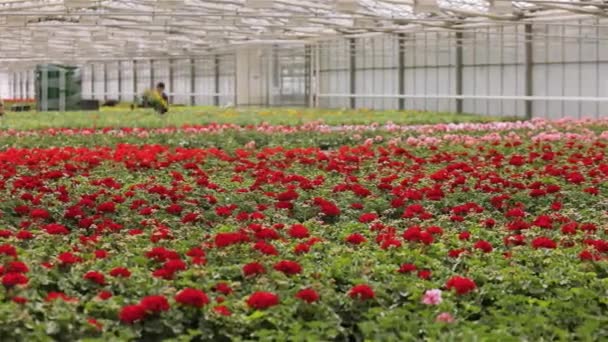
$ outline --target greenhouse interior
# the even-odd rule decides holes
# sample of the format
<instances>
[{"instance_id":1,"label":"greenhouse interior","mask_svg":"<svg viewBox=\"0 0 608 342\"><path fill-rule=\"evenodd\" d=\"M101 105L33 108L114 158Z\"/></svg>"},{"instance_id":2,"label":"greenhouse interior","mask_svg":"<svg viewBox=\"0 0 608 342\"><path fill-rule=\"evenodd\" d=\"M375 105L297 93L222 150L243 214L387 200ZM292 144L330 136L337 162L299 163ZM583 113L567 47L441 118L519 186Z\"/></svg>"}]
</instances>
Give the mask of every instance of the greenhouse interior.
<instances>
[{"instance_id":1,"label":"greenhouse interior","mask_svg":"<svg viewBox=\"0 0 608 342\"><path fill-rule=\"evenodd\" d=\"M546 341L608 341L608 0L0 0L0 342L27 341L273 342Z\"/></svg>"},{"instance_id":2,"label":"greenhouse interior","mask_svg":"<svg viewBox=\"0 0 608 342\"><path fill-rule=\"evenodd\" d=\"M50 63L78 66L81 74L82 98L87 99L129 101L159 80L164 81L172 103L183 105L241 106L283 106L337 108L401 109L547 118L576 117L597 117L608 112L608 26L605 3L598 1L574 1L388 0L285 1L247 0L227 1L165 0L63 0L25 1L11 0L0 3L0 98L34 98L36 65Z\"/></svg>"}]
</instances>

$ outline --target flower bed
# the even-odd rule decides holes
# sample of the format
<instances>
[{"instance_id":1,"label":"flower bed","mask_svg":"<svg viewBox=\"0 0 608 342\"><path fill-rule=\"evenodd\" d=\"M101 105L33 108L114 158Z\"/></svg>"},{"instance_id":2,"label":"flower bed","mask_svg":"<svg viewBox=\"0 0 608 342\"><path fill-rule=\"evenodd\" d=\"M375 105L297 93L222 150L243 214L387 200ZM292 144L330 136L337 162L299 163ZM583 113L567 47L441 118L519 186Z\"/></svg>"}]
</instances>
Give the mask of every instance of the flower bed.
<instances>
[{"instance_id":1,"label":"flower bed","mask_svg":"<svg viewBox=\"0 0 608 342\"><path fill-rule=\"evenodd\" d=\"M604 158L608 142L601 122L551 124L535 122L530 126L488 131L477 129L447 131L439 126L422 128L410 137L401 129L380 134L381 139L362 137L324 151L316 146L279 147L272 138L283 133L256 131L248 139L266 139L268 147L233 145L226 149L191 147L159 143L165 134L150 133L140 145L120 144L120 130L107 135L106 146L39 148L9 148L0 152L0 251L1 273L0 336L7 340L81 339L85 338L158 340L180 336L185 340L459 340L560 339L599 340L608 338L605 326L608 243L606 232L608 161ZM338 137L342 133L313 131L308 137ZM45 139L65 140L65 134Z\"/></svg>"}]
</instances>

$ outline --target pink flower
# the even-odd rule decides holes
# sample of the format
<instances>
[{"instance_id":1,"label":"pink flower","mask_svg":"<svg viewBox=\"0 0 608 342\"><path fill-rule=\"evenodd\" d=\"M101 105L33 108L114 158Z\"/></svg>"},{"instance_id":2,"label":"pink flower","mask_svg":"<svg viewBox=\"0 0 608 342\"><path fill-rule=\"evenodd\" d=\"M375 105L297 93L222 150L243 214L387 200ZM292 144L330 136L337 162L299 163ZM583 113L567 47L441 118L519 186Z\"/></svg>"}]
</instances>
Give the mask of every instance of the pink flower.
<instances>
[{"instance_id":1,"label":"pink flower","mask_svg":"<svg viewBox=\"0 0 608 342\"><path fill-rule=\"evenodd\" d=\"M453 316L450 313L444 312L442 313L441 313L436 317L436 321L438 322L447 323L451 323L455 322L455 320Z\"/></svg>"},{"instance_id":2,"label":"pink flower","mask_svg":"<svg viewBox=\"0 0 608 342\"><path fill-rule=\"evenodd\" d=\"M422 299L422 303L428 305L436 305L441 304L442 300L442 291L438 289L433 289L431 290L427 290L424 294Z\"/></svg>"}]
</instances>

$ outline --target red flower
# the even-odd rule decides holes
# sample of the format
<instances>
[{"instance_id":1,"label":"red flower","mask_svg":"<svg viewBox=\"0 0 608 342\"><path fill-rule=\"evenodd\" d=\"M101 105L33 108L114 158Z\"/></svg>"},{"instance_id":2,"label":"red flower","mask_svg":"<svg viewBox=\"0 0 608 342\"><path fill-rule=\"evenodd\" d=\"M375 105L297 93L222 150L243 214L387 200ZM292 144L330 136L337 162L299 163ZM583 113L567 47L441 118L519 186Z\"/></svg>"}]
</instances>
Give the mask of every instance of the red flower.
<instances>
[{"instance_id":1,"label":"red flower","mask_svg":"<svg viewBox=\"0 0 608 342\"><path fill-rule=\"evenodd\" d=\"M4 255L16 257L17 256L17 252L15 247L11 245L7 244L2 244L4 245L0 245L0 255Z\"/></svg>"},{"instance_id":2,"label":"red flower","mask_svg":"<svg viewBox=\"0 0 608 342\"><path fill-rule=\"evenodd\" d=\"M257 262L253 262L243 266L243 272L246 277L253 276L261 274L264 274L266 271L263 265Z\"/></svg>"},{"instance_id":3,"label":"red flower","mask_svg":"<svg viewBox=\"0 0 608 342\"><path fill-rule=\"evenodd\" d=\"M79 301L75 298L68 297L68 296L61 292L49 292L45 298L45 302L50 302L55 300L60 299L66 302L77 302Z\"/></svg>"},{"instance_id":4,"label":"red flower","mask_svg":"<svg viewBox=\"0 0 608 342\"><path fill-rule=\"evenodd\" d=\"M557 246L556 242L555 242L549 238L545 237L536 237L532 242L532 247L535 249L543 248L550 249L555 249Z\"/></svg>"},{"instance_id":5,"label":"red flower","mask_svg":"<svg viewBox=\"0 0 608 342\"><path fill-rule=\"evenodd\" d=\"M27 303L28 300L26 298L18 296L16 296L12 298L12 300L13 302L19 304L23 304Z\"/></svg>"},{"instance_id":6,"label":"red flower","mask_svg":"<svg viewBox=\"0 0 608 342\"><path fill-rule=\"evenodd\" d=\"M29 272L29 269L26 264L20 261L13 261L8 264L6 268L6 272L19 273L25 273Z\"/></svg>"},{"instance_id":7,"label":"red flower","mask_svg":"<svg viewBox=\"0 0 608 342\"><path fill-rule=\"evenodd\" d=\"M375 298L375 294L373 290L370 286L364 284L360 284L351 288L351 289L348 294L350 297L354 299L358 299L362 301L369 300Z\"/></svg>"},{"instance_id":8,"label":"red flower","mask_svg":"<svg viewBox=\"0 0 608 342\"><path fill-rule=\"evenodd\" d=\"M241 232L230 232L228 233L220 233L216 234L215 239L215 245L218 247L226 247L231 245L240 243L248 240L247 239Z\"/></svg>"},{"instance_id":9,"label":"red flower","mask_svg":"<svg viewBox=\"0 0 608 342\"><path fill-rule=\"evenodd\" d=\"M317 301L319 300L319 296L317 292L313 289L303 289L298 292L295 297L308 303L312 303Z\"/></svg>"},{"instance_id":10,"label":"red flower","mask_svg":"<svg viewBox=\"0 0 608 342\"><path fill-rule=\"evenodd\" d=\"M294 247L294 253L299 254L301 254L306 253L310 251L310 245L306 243L300 243Z\"/></svg>"},{"instance_id":11,"label":"red flower","mask_svg":"<svg viewBox=\"0 0 608 342\"><path fill-rule=\"evenodd\" d=\"M28 278L24 275L20 273L8 273L2 277L2 282L3 286L7 287L7 288L19 285L27 284L28 280Z\"/></svg>"},{"instance_id":12,"label":"red flower","mask_svg":"<svg viewBox=\"0 0 608 342\"><path fill-rule=\"evenodd\" d=\"M469 239L471 235L468 231L463 231L465 232L461 232L458 237L460 241L461 240L467 240Z\"/></svg>"},{"instance_id":13,"label":"red flower","mask_svg":"<svg viewBox=\"0 0 608 342\"><path fill-rule=\"evenodd\" d=\"M425 280L429 280L431 278L432 274L433 273L429 270L420 270L419 272L418 270L417 276L421 279Z\"/></svg>"},{"instance_id":14,"label":"red flower","mask_svg":"<svg viewBox=\"0 0 608 342\"><path fill-rule=\"evenodd\" d=\"M34 238L34 234L31 233L31 232L23 230L20 230L16 235L17 239L22 240L28 240Z\"/></svg>"},{"instance_id":15,"label":"red flower","mask_svg":"<svg viewBox=\"0 0 608 342\"><path fill-rule=\"evenodd\" d=\"M191 288L185 288L176 295L175 298L176 302L184 305L191 306L198 308L200 308L209 303L209 299L203 291Z\"/></svg>"},{"instance_id":16,"label":"red flower","mask_svg":"<svg viewBox=\"0 0 608 342\"><path fill-rule=\"evenodd\" d=\"M99 272L93 271L89 271L82 277L85 279L100 285L104 285L105 283L105 278L103 274Z\"/></svg>"},{"instance_id":17,"label":"red flower","mask_svg":"<svg viewBox=\"0 0 608 342\"><path fill-rule=\"evenodd\" d=\"M69 265L77 263L82 261L82 259L69 252L63 252L65 253L61 253L58 257L58 259L62 265Z\"/></svg>"},{"instance_id":18,"label":"red flower","mask_svg":"<svg viewBox=\"0 0 608 342\"><path fill-rule=\"evenodd\" d=\"M293 238L298 239L308 238L310 235L309 230L304 226L300 224L296 224L292 226L291 227L288 232L289 236Z\"/></svg>"},{"instance_id":19,"label":"red flower","mask_svg":"<svg viewBox=\"0 0 608 342\"><path fill-rule=\"evenodd\" d=\"M119 314L119 318L123 323L128 324L132 324L138 321L143 320L146 314L146 309L141 305L127 305L121 309Z\"/></svg>"},{"instance_id":20,"label":"red flower","mask_svg":"<svg viewBox=\"0 0 608 342\"><path fill-rule=\"evenodd\" d=\"M46 219L50 218L50 214L44 209L33 209L30 213L30 217L31 217L35 219ZM16 208L16 210L18 213L23 214L27 212L28 211L23 210L20 208Z\"/></svg>"},{"instance_id":21,"label":"red flower","mask_svg":"<svg viewBox=\"0 0 608 342\"><path fill-rule=\"evenodd\" d=\"M483 240L479 240L474 244L474 248L478 249L484 252L484 253L488 253L492 252L493 248L491 244L487 241Z\"/></svg>"},{"instance_id":22,"label":"red flower","mask_svg":"<svg viewBox=\"0 0 608 342\"><path fill-rule=\"evenodd\" d=\"M293 275L301 273L302 269L302 267L296 262L285 260L283 260L274 265L274 269L283 273L287 275Z\"/></svg>"},{"instance_id":23,"label":"red flower","mask_svg":"<svg viewBox=\"0 0 608 342\"><path fill-rule=\"evenodd\" d=\"M44 229L47 233L53 235L66 235L70 233L70 232L65 226L58 224L47 224Z\"/></svg>"},{"instance_id":24,"label":"red flower","mask_svg":"<svg viewBox=\"0 0 608 342\"><path fill-rule=\"evenodd\" d=\"M468 278L459 276L454 276L447 281L446 286L448 290L454 289L458 295L464 295L476 289L476 285L474 281Z\"/></svg>"},{"instance_id":25,"label":"red flower","mask_svg":"<svg viewBox=\"0 0 608 342\"><path fill-rule=\"evenodd\" d=\"M183 210L183 209L180 205L173 203L175 204L172 204L166 209L167 213L175 215L180 215Z\"/></svg>"},{"instance_id":26,"label":"red flower","mask_svg":"<svg viewBox=\"0 0 608 342\"><path fill-rule=\"evenodd\" d=\"M98 330L102 330L103 327L104 326L95 319L93 318L88 318L87 321L90 324Z\"/></svg>"},{"instance_id":27,"label":"red flower","mask_svg":"<svg viewBox=\"0 0 608 342\"><path fill-rule=\"evenodd\" d=\"M106 300L112 297L113 296L111 292L107 291L103 290L105 291L101 291L98 295L99 298L103 300Z\"/></svg>"},{"instance_id":28,"label":"red flower","mask_svg":"<svg viewBox=\"0 0 608 342\"><path fill-rule=\"evenodd\" d=\"M227 316L229 316L233 313L225 306L221 305L213 308L214 312L215 312L220 315Z\"/></svg>"},{"instance_id":29,"label":"red flower","mask_svg":"<svg viewBox=\"0 0 608 342\"><path fill-rule=\"evenodd\" d=\"M94 253L96 258L99 259L104 259L108 256L108 252L104 250L96 250Z\"/></svg>"},{"instance_id":30,"label":"red flower","mask_svg":"<svg viewBox=\"0 0 608 342\"><path fill-rule=\"evenodd\" d=\"M116 207L114 202L106 202L101 204L97 207L97 211L101 213L112 213L116 211Z\"/></svg>"},{"instance_id":31,"label":"red flower","mask_svg":"<svg viewBox=\"0 0 608 342\"><path fill-rule=\"evenodd\" d=\"M363 213L365 214L361 214L359 218L359 222L364 223L368 223L373 221L377 219L378 217L378 215L374 213Z\"/></svg>"},{"instance_id":32,"label":"red flower","mask_svg":"<svg viewBox=\"0 0 608 342\"><path fill-rule=\"evenodd\" d=\"M117 267L113 269L108 273L113 277L119 277L126 278L130 277L131 273L127 268L121 267Z\"/></svg>"},{"instance_id":33,"label":"red flower","mask_svg":"<svg viewBox=\"0 0 608 342\"><path fill-rule=\"evenodd\" d=\"M258 241L254 246L254 248L263 254L268 255L279 255L279 253L277 249L272 245L263 241Z\"/></svg>"},{"instance_id":34,"label":"red flower","mask_svg":"<svg viewBox=\"0 0 608 342\"><path fill-rule=\"evenodd\" d=\"M354 233L346 237L345 241L351 244L358 245L363 243L367 241L367 239L362 235L358 233Z\"/></svg>"},{"instance_id":35,"label":"red flower","mask_svg":"<svg viewBox=\"0 0 608 342\"><path fill-rule=\"evenodd\" d=\"M159 313L163 311L168 311L170 307L169 303L165 297L161 295L152 295L143 298L140 302L140 304L146 312L151 313Z\"/></svg>"},{"instance_id":36,"label":"red flower","mask_svg":"<svg viewBox=\"0 0 608 342\"><path fill-rule=\"evenodd\" d=\"M265 309L279 304L279 297L275 294L268 292L255 292L249 297L247 301L247 305L251 308L258 309Z\"/></svg>"},{"instance_id":37,"label":"red flower","mask_svg":"<svg viewBox=\"0 0 608 342\"><path fill-rule=\"evenodd\" d=\"M187 266L185 262L179 259L171 259L173 260L169 260L164 263L163 268L171 272L172 273L174 273L178 271L182 271L187 269Z\"/></svg>"},{"instance_id":38,"label":"red flower","mask_svg":"<svg viewBox=\"0 0 608 342\"><path fill-rule=\"evenodd\" d=\"M215 285L213 289L214 291L219 292L225 295L228 295L232 293L233 291L231 287L226 283L224 283L222 282Z\"/></svg>"},{"instance_id":39,"label":"red flower","mask_svg":"<svg viewBox=\"0 0 608 342\"><path fill-rule=\"evenodd\" d=\"M406 264L402 264L398 270L399 273L409 273L413 272L417 270L417 268L414 264L408 263L404 263Z\"/></svg>"}]
</instances>

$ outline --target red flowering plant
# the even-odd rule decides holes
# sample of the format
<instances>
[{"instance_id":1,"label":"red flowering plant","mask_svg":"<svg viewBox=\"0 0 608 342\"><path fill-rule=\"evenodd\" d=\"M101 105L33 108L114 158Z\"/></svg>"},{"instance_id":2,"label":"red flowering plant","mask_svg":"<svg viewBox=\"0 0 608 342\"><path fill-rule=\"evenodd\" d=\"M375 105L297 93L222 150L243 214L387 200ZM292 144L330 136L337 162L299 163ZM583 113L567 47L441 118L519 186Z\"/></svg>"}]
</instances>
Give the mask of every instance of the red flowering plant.
<instances>
[{"instance_id":1,"label":"red flowering plant","mask_svg":"<svg viewBox=\"0 0 608 342\"><path fill-rule=\"evenodd\" d=\"M161 131L147 129L67 130L16 133L0 131L0 141L14 147L0 150L0 312L0 335L9 340L65 339L152 340L172 339L229 340L249 339L376 340L426 339L541 340L558 332L567 340L605 340L601 327L608 249L605 194L608 190L606 122L547 123L534 121L526 123L373 128L360 127L363 141L353 140L351 132L329 132L320 125L276 128L271 126L174 128ZM330 141L327 149L317 148L320 141ZM39 147L35 137L49 143Z\"/></svg>"}]
</instances>

